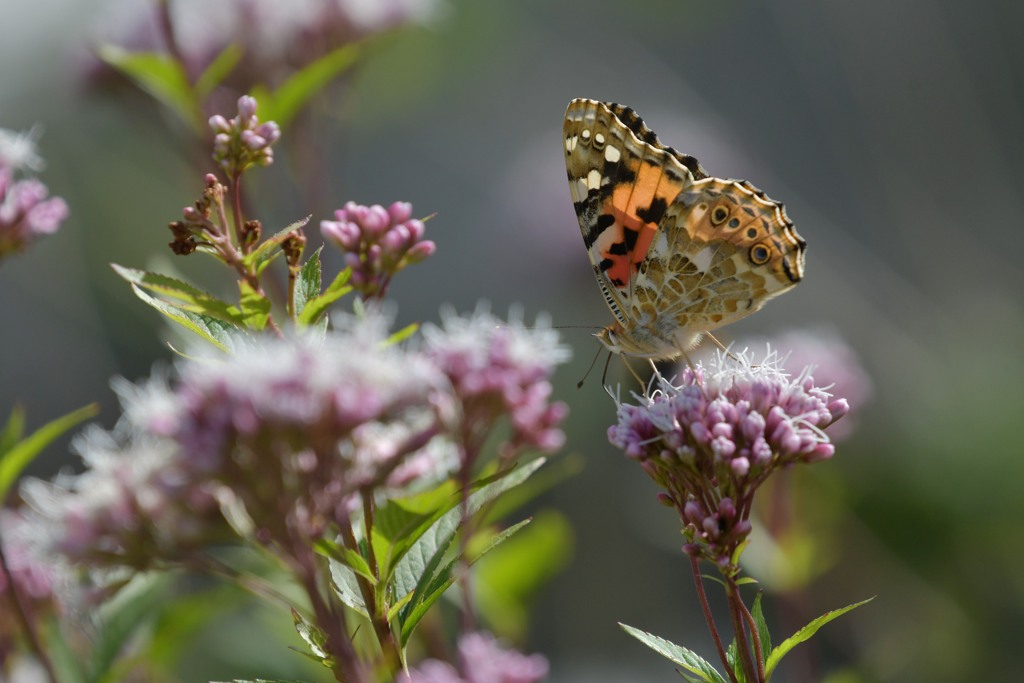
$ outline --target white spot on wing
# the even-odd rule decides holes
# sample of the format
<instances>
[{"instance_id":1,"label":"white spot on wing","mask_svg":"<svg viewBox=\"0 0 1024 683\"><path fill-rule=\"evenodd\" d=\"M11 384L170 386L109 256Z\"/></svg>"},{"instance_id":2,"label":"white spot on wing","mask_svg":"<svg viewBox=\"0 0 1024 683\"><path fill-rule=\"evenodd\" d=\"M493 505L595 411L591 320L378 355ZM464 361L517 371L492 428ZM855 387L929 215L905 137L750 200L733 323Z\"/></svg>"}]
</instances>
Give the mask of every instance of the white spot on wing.
<instances>
[{"instance_id":1,"label":"white spot on wing","mask_svg":"<svg viewBox=\"0 0 1024 683\"><path fill-rule=\"evenodd\" d=\"M566 148L567 152L572 152L576 149L578 142L578 136L574 135L566 139Z\"/></svg>"},{"instance_id":2,"label":"white spot on wing","mask_svg":"<svg viewBox=\"0 0 1024 683\"><path fill-rule=\"evenodd\" d=\"M706 272L710 266L714 251L711 246L706 246L693 256L690 258L699 271Z\"/></svg>"},{"instance_id":3,"label":"white spot on wing","mask_svg":"<svg viewBox=\"0 0 1024 683\"><path fill-rule=\"evenodd\" d=\"M588 189L596 189L600 187L602 178L602 175L600 171L596 169L589 170L586 181Z\"/></svg>"},{"instance_id":4,"label":"white spot on wing","mask_svg":"<svg viewBox=\"0 0 1024 683\"><path fill-rule=\"evenodd\" d=\"M617 162L621 157L621 152L617 147L613 146L608 146L605 150L605 157L606 161L613 163Z\"/></svg>"}]
</instances>

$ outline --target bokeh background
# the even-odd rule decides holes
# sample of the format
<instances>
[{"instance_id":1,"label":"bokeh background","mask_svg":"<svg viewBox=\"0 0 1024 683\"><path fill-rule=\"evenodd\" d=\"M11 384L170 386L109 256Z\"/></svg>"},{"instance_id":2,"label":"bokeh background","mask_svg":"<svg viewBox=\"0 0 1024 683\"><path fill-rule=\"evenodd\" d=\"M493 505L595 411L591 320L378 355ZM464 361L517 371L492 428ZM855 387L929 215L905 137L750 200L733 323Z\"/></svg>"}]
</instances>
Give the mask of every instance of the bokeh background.
<instances>
[{"instance_id":1,"label":"bokeh background","mask_svg":"<svg viewBox=\"0 0 1024 683\"><path fill-rule=\"evenodd\" d=\"M550 656L554 682L676 680L671 666L617 629L618 620L692 646L712 659L673 514L654 501L654 487L604 439L615 408L595 377L576 389L597 348L589 333L611 320L592 279L567 190L560 140L561 114L573 96L618 101L634 106L663 141L698 157L711 174L748 179L782 202L809 245L806 283L721 335L725 342L813 328L841 338L858 354L873 385L835 459L789 475L781 491L793 538L754 541L751 570L765 581L768 617L784 633L818 614L872 595L876 601L829 625L780 672L782 680L913 681L1016 680L1024 664L1024 457L1020 429L1024 408L1024 40L1024 5L1016 0L719 1L675 0L446 0L424 4L423 16L371 42L358 66L316 101L282 145L276 167L259 172L251 198L266 223L282 225L311 212L316 223L348 199L364 203L411 200L418 215L438 213L428 226L439 253L394 282L399 321L435 320L442 302L467 311L483 299L501 314L515 302L531 317L546 310L576 353L561 373L556 391L571 407L566 451L582 458L584 469L544 498L573 523L572 564L537 597L526 648ZM118 374L136 380L170 357L168 327L113 274L107 263L178 270L227 295L232 285L191 259L171 260L166 226L200 191L202 172L185 126L148 97L101 69L90 51L103 40L145 46L148 3L140 1L4 0L0 6L0 126L18 130L42 123L43 180L69 203L73 214L60 233L0 267L0 413L20 400L33 427L93 400L103 404L102 423L113 424L118 410L107 382ZM219 25L194 10L180 29L199 40ZM34 468L43 475L73 461L58 444ZM272 44L276 18L256 44ZM611 381L630 381L613 362Z\"/></svg>"}]
</instances>

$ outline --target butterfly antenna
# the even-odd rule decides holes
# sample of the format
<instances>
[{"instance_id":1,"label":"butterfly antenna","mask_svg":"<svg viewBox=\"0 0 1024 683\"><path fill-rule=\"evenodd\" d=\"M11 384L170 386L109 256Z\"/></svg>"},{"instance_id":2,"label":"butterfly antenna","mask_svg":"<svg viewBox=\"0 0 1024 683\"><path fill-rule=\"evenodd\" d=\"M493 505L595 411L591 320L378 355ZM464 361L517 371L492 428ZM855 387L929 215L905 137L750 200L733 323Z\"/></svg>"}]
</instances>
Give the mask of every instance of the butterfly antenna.
<instances>
[{"instance_id":1,"label":"butterfly antenna","mask_svg":"<svg viewBox=\"0 0 1024 683\"><path fill-rule=\"evenodd\" d=\"M705 335L722 351L727 354L730 359L734 361L738 361L738 358L733 354L731 352L729 348L721 343L716 337L709 332L706 332Z\"/></svg>"},{"instance_id":2,"label":"butterfly antenna","mask_svg":"<svg viewBox=\"0 0 1024 683\"><path fill-rule=\"evenodd\" d=\"M588 369L582 378L578 381L577 385L577 389L581 389L585 381L596 364L596 362L603 348L599 346L597 352L594 357ZM605 373L607 370L607 362L606 367ZM603 378L602 381L603 384Z\"/></svg>"}]
</instances>

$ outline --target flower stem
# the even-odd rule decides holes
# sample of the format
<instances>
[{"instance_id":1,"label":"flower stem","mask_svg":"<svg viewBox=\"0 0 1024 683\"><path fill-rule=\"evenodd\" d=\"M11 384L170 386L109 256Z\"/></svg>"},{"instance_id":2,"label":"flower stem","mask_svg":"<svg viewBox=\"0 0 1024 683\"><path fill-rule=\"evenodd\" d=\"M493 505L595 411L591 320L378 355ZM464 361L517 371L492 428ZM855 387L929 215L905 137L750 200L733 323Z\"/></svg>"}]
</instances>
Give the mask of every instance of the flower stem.
<instances>
[{"instance_id":1,"label":"flower stem","mask_svg":"<svg viewBox=\"0 0 1024 683\"><path fill-rule=\"evenodd\" d=\"M366 577L356 573L356 579L359 586L362 599L384 658L384 665L388 673L388 679L393 678L401 668L400 652L386 615L386 611L379 602L377 592L375 588ZM339 526L344 545L354 552L360 552L359 545L351 526L347 521L343 521ZM371 551L368 560L373 574L379 578L376 560ZM372 545L370 537L372 518L368 520L366 535L368 546Z\"/></svg>"},{"instance_id":2,"label":"flower stem","mask_svg":"<svg viewBox=\"0 0 1024 683\"><path fill-rule=\"evenodd\" d=\"M743 614L746 610L739 592L739 589L732 576L725 576L726 591L736 644L736 649L746 680L764 683L763 670L758 677L758 671L761 667L755 667L750 654L750 647L747 636L747 630Z\"/></svg>"},{"instance_id":3,"label":"flower stem","mask_svg":"<svg viewBox=\"0 0 1024 683\"><path fill-rule=\"evenodd\" d=\"M720 659L732 683L739 683L730 665L711 611L703 585L701 572L699 566L699 557L691 556L691 567L695 582L697 592L704 616Z\"/></svg>"},{"instance_id":4,"label":"flower stem","mask_svg":"<svg viewBox=\"0 0 1024 683\"><path fill-rule=\"evenodd\" d=\"M336 664L333 672L336 680L340 683L366 683L361 666L344 624L344 617L336 612L320 591L317 580L316 557L309 547L296 547L293 553L299 563L299 577L312 606L317 625L326 635L328 649Z\"/></svg>"}]
</instances>

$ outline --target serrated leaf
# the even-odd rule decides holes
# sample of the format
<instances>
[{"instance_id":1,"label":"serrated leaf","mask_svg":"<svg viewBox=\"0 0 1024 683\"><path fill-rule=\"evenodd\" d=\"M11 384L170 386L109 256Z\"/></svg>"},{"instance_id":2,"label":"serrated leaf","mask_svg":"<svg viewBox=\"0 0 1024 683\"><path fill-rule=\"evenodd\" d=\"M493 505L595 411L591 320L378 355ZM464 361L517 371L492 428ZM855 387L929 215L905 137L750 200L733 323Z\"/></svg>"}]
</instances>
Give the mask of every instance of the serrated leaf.
<instances>
[{"instance_id":1,"label":"serrated leaf","mask_svg":"<svg viewBox=\"0 0 1024 683\"><path fill-rule=\"evenodd\" d=\"M314 96L345 70L353 64L360 53L362 47L357 43L350 43L339 48L318 59L292 74L272 93L262 87L253 89L251 93L260 103L260 120L275 121L281 128L287 128L296 115L308 102Z\"/></svg>"},{"instance_id":2,"label":"serrated leaf","mask_svg":"<svg viewBox=\"0 0 1024 683\"><path fill-rule=\"evenodd\" d=\"M157 273L111 264L111 266L120 277L131 284L176 300L168 303L180 309L220 319L238 327L246 327L245 319L238 308L182 280Z\"/></svg>"},{"instance_id":3,"label":"serrated leaf","mask_svg":"<svg viewBox=\"0 0 1024 683\"><path fill-rule=\"evenodd\" d=\"M201 102L205 100L216 87L221 84L224 80L235 68L244 54L244 49L236 43L232 43L227 46L213 59L196 80L194 87L194 92L197 100Z\"/></svg>"},{"instance_id":4,"label":"serrated leaf","mask_svg":"<svg viewBox=\"0 0 1024 683\"><path fill-rule=\"evenodd\" d=\"M204 122L186 74L180 63L165 54L149 52L131 52L114 45L102 45L98 51L99 58L129 78L144 91L175 112L195 130L199 130Z\"/></svg>"},{"instance_id":5,"label":"serrated leaf","mask_svg":"<svg viewBox=\"0 0 1024 683\"><path fill-rule=\"evenodd\" d=\"M403 650L408 643L415 628L431 607L438 600L457 578L453 568L463 559L456 556L430 580L423 583L422 592L419 586L412 596L407 607L403 609L399 617L400 627L400 643ZM486 546L472 557L466 559L466 565L471 566L488 553L530 523L531 519L526 519L494 535Z\"/></svg>"},{"instance_id":6,"label":"serrated leaf","mask_svg":"<svg viewBox=\"0 0 1024 683\"><path fill-rule=\"evenodd\" d=\"M340 562L333 560L329 563L332 587L341 602L350 608L367 617L369 612L366 606L358 580L357 574L351 568Z\"/></svg>"},{"instance_id":7,"label":"serrated leaf","mask_svg":"<svg viewBox=\"0 0 1024 683\"><path fill-rule=\"evenodd\" d=\"M619 623L620 627L628 633L658 653L697 676L698 680L708 683L727 683L726 679L708 662L689 649L657 636L624 624Z\"/></svg>"},{"instance_id":8,"label":"serrated leaf","mask_svg":"<svg viewBox=\"0 0 1024 683\"><path fill-rule=\"evenodd\" d=\"M323 247L319 246L313 253L306 262L299 270L296 279L294 293L294 314L296 318L303 311L309 301L319 295L322 281L320 255Z\"/></svg>"},{"instance_id":9,"label":"serrated leaf","mask_svg":"<svg viewBox=\"0 0 1024 683\"><path fill-rule=\"evenodd\" d=\"M297 632L310 649L311 653L322 661L329 659L330 655L326 647L327 637L317 626L309 622L296 610L292 609L293 624Z\"/></svg>"},{"instance_id":10,"label":"serrated leaf","mask_svg":"<svg viewBox=\"0 0 1024 683\"><path fill-rule=\"evenodd\" d=\"M875 599L870 598L842 608L828 612L813 620L784 641L770 653L766 661L765 666L766 676L769 680L774 670L784 656L797 645L810 639L821 627L840 616Z\"/></svg>"},{"instance_id":11,"label":"serrated leaf","mask_svg":"<svg viewBox=\"0 0 1024 683\"><path fill-rule=\"evenodd\" d=\"M26 466L50 443L64 433L81 422L98 414L100 407L96 404L91 404L50 422L41 427L0 454L0 502L5 499L7 493ZM15 409L5 430L5 441L7 432L20 434L23 416L19 415L19 409Z\"/></svg>"},{"instance_id":12,"label":"serrated leaf","mask_svg":"<svg viewBox=\"0 0 1024 683\"><path fill-rule=\"evenodd\" d=\"M131 284L132 288L136 296L172 320L183 326L223 351L230 351L233 347L234 342L231 334L236 328L230 324L213 317L185 310L178 306L149 295L137 285Z\"/></svg>"},{"instance_id":13,"label":"serrated leaf","mask_svg":"<svg viewBox=\"0 0 1024 683\"><path fill-rule=\"evenodd\" d=\"M353 571L367 579L372 584L376 584L377 579L373 574L367 560L359 553L338 543L323 539L314 544L314 549L321 554L344 565Z\"/></svg>"},{"instance_id":14,"label":"serrated leaf","mask_svg":"<svg viewBox=\"0 0 1024 683\"><path fill-rule=\"evenodd\" d=\"M248 282L241 280L239 284L240 294L240 307L245 325L250 329L261 330L265 328L271 312L271 302L266 297L255 290Z\"/></svg>"},{"instance_id":15,"label":"serrated leaf","mask_svg":"<svg viewBox=\"0 0 1024 683\"><path fill-rule=\"evenodd\" d=\"M760 641L763 662L767 662L767 660L772 648L770 634L768 627L763 614L762 601L763 593L758 593L755 599L752 610L752 614Z\"/></svg>"},{"instance_id":16,"label":"serrated leaf","mask_svg":"<svg viewBox=\"0 0 1024 683\"><path fill-rule=\"evenodd\" d=\"M334 302L349 292L352 288L346 284L351 276L351 269L347 268L338 274L329 286L325 289L323 293L308 300L298 318L300 325L307 326L317 322L320 318Z\"/></svg>"},{"instance_id":17,"label":"serrated leaf","mask_svg":"<svg viewBox=\"0 0 1024 683\"><path fill-rule=\"evenodd\" d=\"M245 255L242 260L243 264L247 266L251 266L268 260L271 256L271 251L277 247L290 235L307 224L312 216L307 216L304 218L293 222L260 243L255 250Z\"/></svg>"},{"instance_id":18,"label":"serrated leaf","mask_svg":"<svg viewBox=\"0 0 1024 683\"><path fill-rule=\"evenodd\" d=\"M389 566L393 566L394 588L396 597L401 597L415 590L427 568L432 565L437 566L437 559L450 544L462 521L462 513L461 506L454 506L429 527L406 551L392 555L389 559ZM468 514L473 515L485 504L526 480L545 463L545 458L539 458L501 475L499 479L488 484L470 495L468 499ZM382 575L390 580L392 573L385 574L382 570Z\"/></svg>"}]
</instances>

